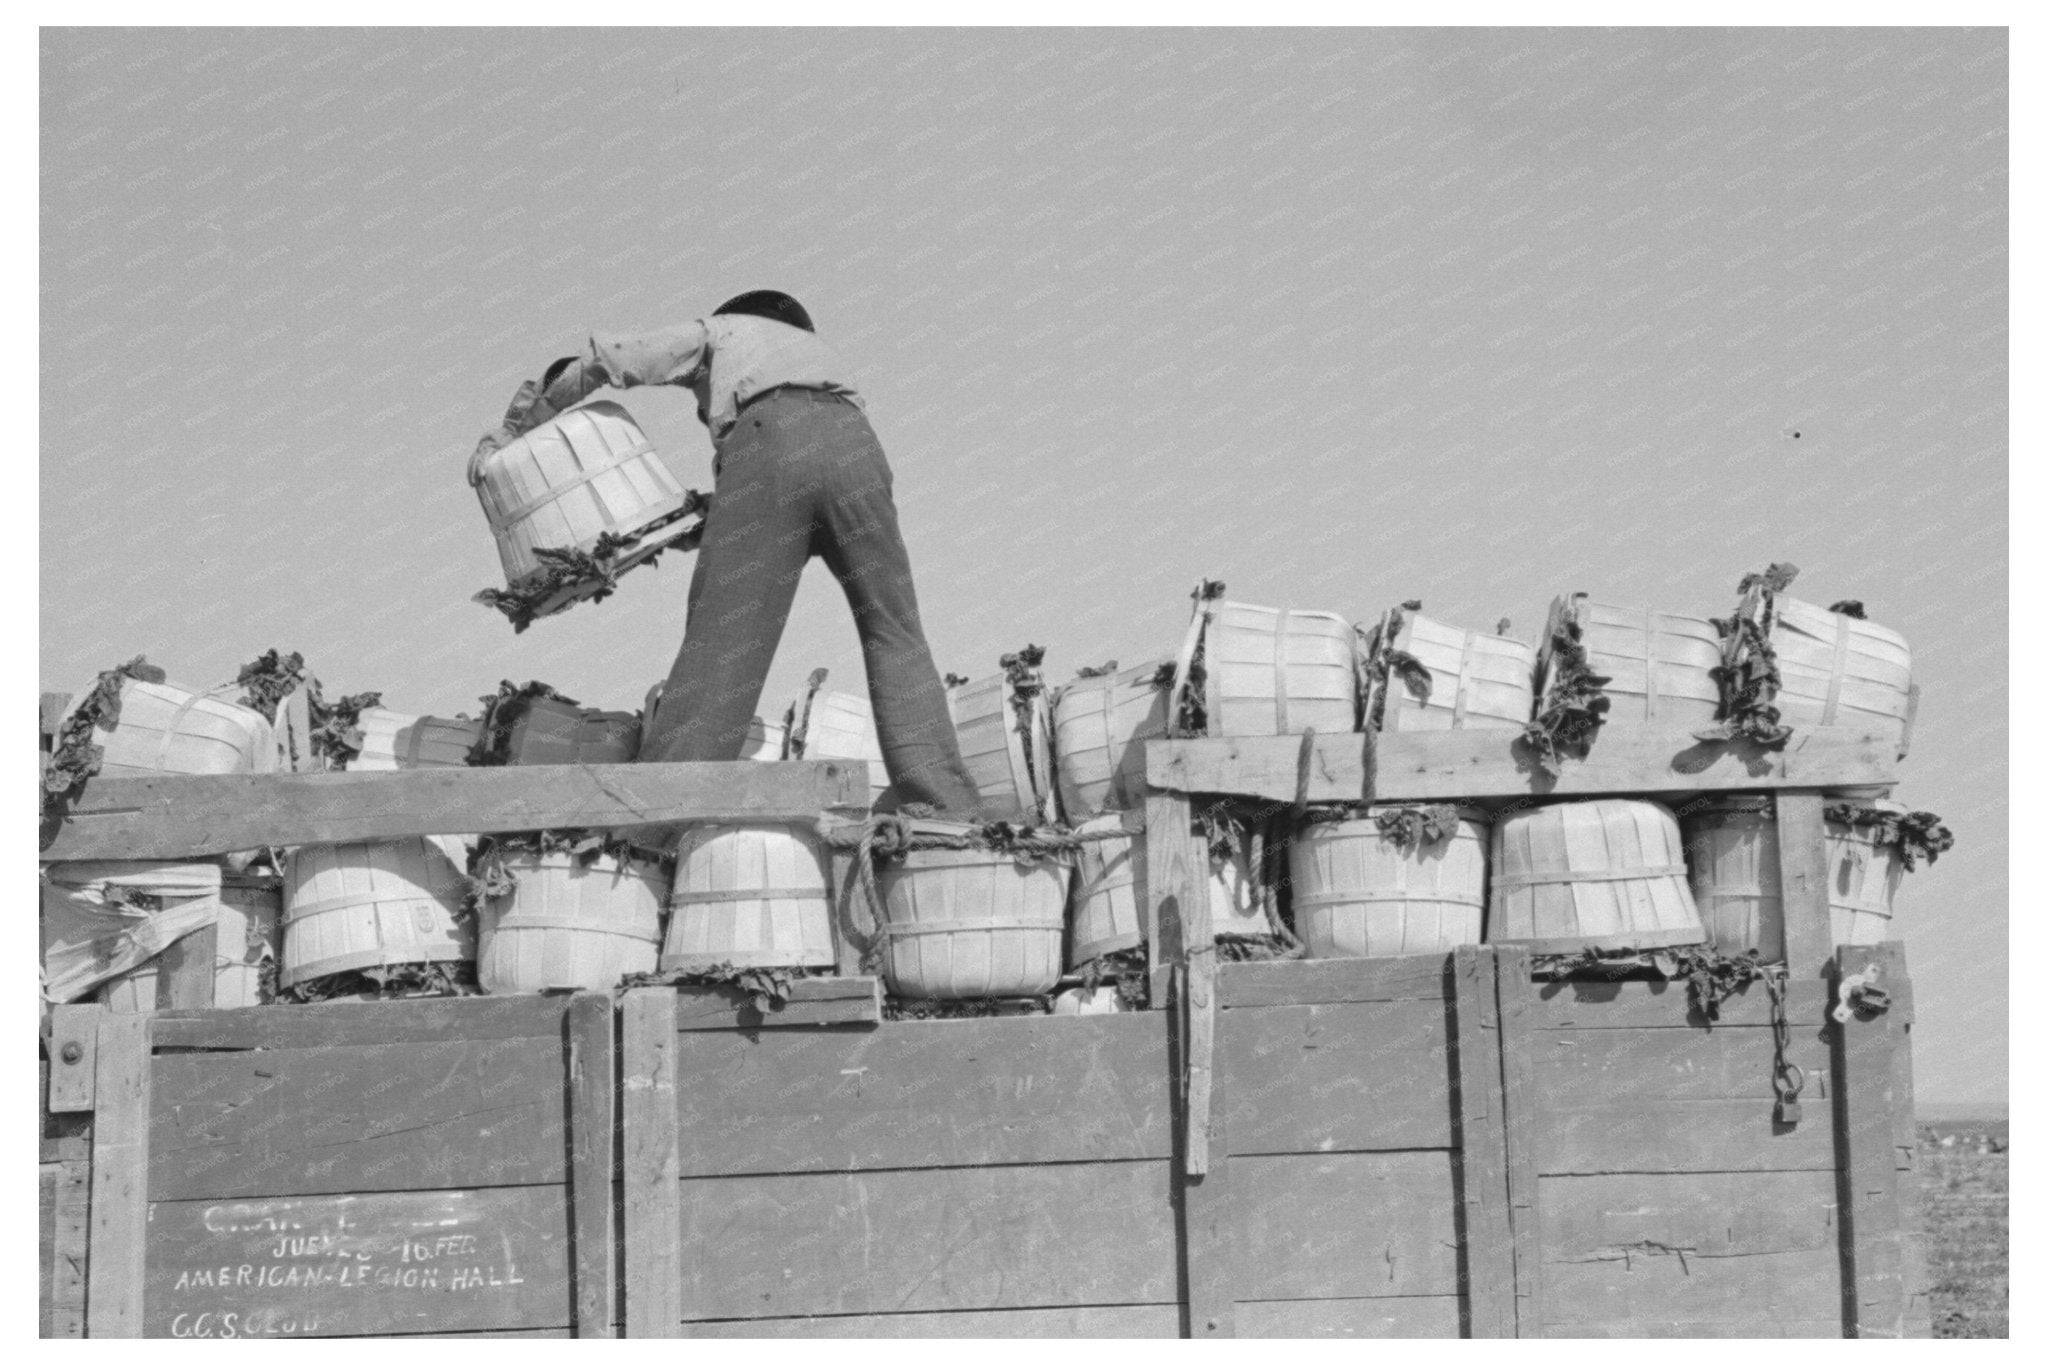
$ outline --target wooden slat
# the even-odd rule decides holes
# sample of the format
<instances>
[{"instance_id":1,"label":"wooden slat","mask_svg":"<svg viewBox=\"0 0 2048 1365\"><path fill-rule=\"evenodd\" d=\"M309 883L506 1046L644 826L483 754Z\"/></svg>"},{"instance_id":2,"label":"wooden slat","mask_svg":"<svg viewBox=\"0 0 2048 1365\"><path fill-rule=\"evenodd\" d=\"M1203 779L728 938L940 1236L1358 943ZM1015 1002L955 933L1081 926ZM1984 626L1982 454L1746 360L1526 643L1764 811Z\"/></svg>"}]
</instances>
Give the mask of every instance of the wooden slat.
<instances>
[{"instance_id":1,"label":"wooden slat","mask_svg":"<svg viewBox=\"0 0 2048 1365\"><path fill-rule=\"evenodd\" d=\"M172 943L156 960L156 1005L158 1009L205 1010L214 1006L218 944L218 924L208 924Z\"/></svg>"},{"instance_id":2,"label":"wooden slat","mask_svg":"<svg viewBox=\"0 0 2048 1365\"><path fill-rule=\"evenodd\" d=\"M678 1036L673 989L650 988L625 993L620 1042L623 1139L622 1183L625 1325L627 1337L674 1337L682 1317L683 1250L677 1126L676 1059ZM710 1244L699 1249L706 1255L716 1255L720 1249Z\"/></svg>"},{"instance_id":3,"label":"wooden slat","mask_svg":"<svg viewBox=\"0 0 2048 1365\"><path fill-rule=\"evenodd\" d=\"M87 1257L89 1237L91 1169L88 1159L68 1159L42 1165L39 1182L42 1193L40 1335L46 1338L79 1338L86 1334Z\"/></svg>"},{"instance_id":4,"label":"wooden slat","mask_svg":"<svg viewBox=\"0 0 2048 1365\"><path fill-rule=\"evenodd\" d=\"M1515 1335L1514 1248L1508 1203L1507 1150L1494 951L1462 946L1454 952L1455 1104L1462 1218L1458 1236L1463 1250L1463 1281L1470 1337L1507 1339Z\"/></svg>"},{"instance_id":5,"label":"wooden slat","mask_svg":"<svg viewBox=\"0 0 2048 1365\"><path fill-rule=\"evenodd\" d=\"M468 1040L507 1040L515 1038L560 1038L567 1001L564 997L512 996L337 1003L158 1013L155 1020L158 1049L273 1050L408 1043L426 1044Z\"/></svg>"},{"instance_id":6,"label":"wooden slat","mask_svg":"<svg viewBox=\"0 0 2048 1365\"><path fill-rule=\"evenodd\" d=\"M1153 1008L1165 1008L1173 998L1171 980L1179 960L1183 928L1181 906L1199 901L1206 903L1208 867L1207 852L1192 830L1192 808L1185 796L1153 790L1146 799L1144 910L1151 964L1150 1001Z\"/></svg>"},{"instance_id":7,"label":"wooden slat","mask_svg":"<svg viewBox=\"0 0 2048 1365\"><path fill-rule=\"evenodd\" d=\"M763 1014L742 991L686 985L677 989L677 1016L679 1030L698 1030L814 1027L832 1025L879 1025L883 996L880 977L850 975L841 977L803 978L792 981L790 998L779 1008Z\"/></svg>"},{"instance_id":8,"label":"wooden slat","mask_svg":"<svg viewBox=\"0 0 2048 1365\"><path fill-rule=\"evenodd\" d=\"M1560 796L1644 795L1713 790L1764 790L1781 787L1826 788L1893 784L1897 779L1896 740L1841 727L1803 729L1781 750L1762 750L1746 742L1703 744L1686 731L1601 734L1585 760L1568 760L1557 778L1547 776L1514 747L1512 730L1460 730L1317 736L1309 763L1308 801L1431 801ZM1295 800L1301 750L1298 736L1154 740L1147 743L1147 781L1156 788L1191 794L1245 795L1276 801Z\"/></svg>"},{"instance_id":9,"label":"wooden slat","mask_svg":"<svg viewBox=\"0 0 2048 1365\"><path fill-rule=\"evenodd\" d=\"M1230 1292L1237 1299L1400 1297L1455 1294L1459 1291L1456 1217L1451 1153L1439 1151L1231 1158L1239 1243Z\"/></svg>"},{"instance_id":10,"label":"wooden slat","mask_svg":"<svg viewBox=\"0 0 2048 1365\"><path fill-rule=\"evenodd\" d=\"M1451 980L1449 955L1425 954L1406 958L1299 960L1221 964L1218 1001L1227 1009L1271 1005L1328 1004L1415 1000L1443 1001L1449 998Z\"/></svg>"},{"instance_id":11,"label":"wooden slat","mask_svg":"<svg viewBox=\"0 0 2048 1365\"><path fill-rule=\"evenodd\" d=\"M1606 1104L1556 1108L1545 1097L1545 1113L1534 1127L1542 1174L1572 1174L1734 1171L1802 1171L1831 1169L1834 1163L1832 1126L1816 1115L1796 1125L1776 1124L1772 1099L1672 1101L1623 1094Z\"/></svg>"},{"instance_id":12,"label":"wooden slat","mask_svg":"<svg viewBox=\"0 0 2048 1365\"><path fill-rule=\"evenodd\" d=\"M1121 1339L1174 1338L1177 1334L1179 1311L1176 1304L850 1315L728 1320L686 1323L681 1335L692 1338L802 1338Z\"/></svg>"},{"instance_id":13,"label":"wooden slat","mask_svg":"<svg viewBox=\"0 0 2048 1365\"><path fill-rule=\"evenodd\" d=\"M731 1032L682 1032L677 1041L680 1172L686 1177L787 1172L1166 1158L1173 1152L1165 1016L1148 1012L1088 1017L1035 1016L757 1036Z\"/></svg>"},{"instance_id":14,"label":"wooden slat","mask_svg":"<svg viewBox=\"0 0 2048 1365\"><path fill-rule=\"evenodd\" d=\"M101 1020L96 1059L96 1102L92 1172L88 1277L88 1335L95 1338L130 1338L142 1336L144 1259L148 1230L150 1108L151 1102L150 1015L107 1015Z\"/></svg>"},{"instance_id":15,"label":"wooden slat","mask_svg":"<svg viewBox=\"0 0 2048 1365\"><path fill-rule=\"evenodd\" d=\"M1532 1044L1546 1104L1555 1110L1622 1105L1643 1101L1774 1099L1774 1038L1768 1028L1717 1028L1712 1031L1661 1029L1540 1030ZM1823 1100L1830 1092L1830 1049L1816 1028L1796 1029L1788 1041L1786 1058L1803 1069L1808 1080L1802 1096L1809 1102ZM1825 1105L1812 1119L1826 1127Z\"/></svg>"},{"instance_id":16,"label":"wooden slat","mask_svg":"<svg viewBox=\"0 0 2048 1365\"><path fill-rule=\"evenodd\" d=\"M1705 1257L1725 1257L1834 1249L1839 1234L1833 1173L1828 1171L1542 1176L1540 1189L1544 1204L1544 1259L1546 1264L1628 1260L1631 1256L1669 1253ZM1807 1316L1823 1316L1837 1304L1838 1287L1832 1283L1810 1304Z\"/></svg>"},{"instance_id":17,"label":"wooden slat","mask_svg":"<svg viewBox=\"0 0 2048 1365\"><path fill-rule=\"evenodd\" d=\"M1544 1336L1579 1336L1592 1326L1621 1329L1625 1335L1659 1336L1688 1335L1694 1323L1747 1320L1750 1336L1780 1336L1780 1322L1814 1322L1816 1304L1823 1301L1838 1272L1833 1247L1724 1256L1703 1255L1648 1249L1619 1258L1545 1264L1547 1303Z\"/></svg>"},{"instance_id":18,"label":"wooden slat","mask_svg":"<svg viewBox=\"0 0 2048 1365\"><path fill-rule=\"evenodd\" d=\"M1542 1334L1547 1289L1541 1264L1541 1203L1538 1189L1539 1127L1545 1120L1534 1059L1536 989L1529 978L1529 954L1525 948L1512 946L1495 949L1505 1127L1507 1139L1506 1175L1510 1225L1514 1249L1515 1336L1526 1338Z\"/></svg>"},{"instance_id":19,"label":"wooden slat","mask_svg":"<svg viewBox=\"0 0 2048 1365\"><path fill-rule=\"evenodd\" d=\"M152 1204L146 1283L146 1334L153 1337L265 1338L566 1327L572 1311L566 1190L560 1186L377 1193L237 1202L185 1201Z\"/></svg>"},{"instance_id":20,"label":"wooden slat","mask_svg":"<svg viewBox=\"0 0 2048 1365\"><path fill-rule=\"evenodd\" d=\"M1710 1029L1690 1007L1683 982L1619 982L1573 981L1538 983L1528 1006L1533 1026L1544 1030L1650 1029L1687 1029L1702 1039L1712 1032L1745 1027L1768 1028L1771 1023L1771 1004L1763 985L1754 982L1720 1003L1718 1020ZM1787 985L1787 1017L1795 1033L1820 1029L1832 1000L1825 982L1795 980Z\"/></svg>"},{"instance_id":21,"label":"wooden slat","mask_svg":"<svg viewBox=\"0 0 2048 1365\"><path fill-rule=\"evenodd\" d=\"M1826 846L1822 796L1816 792L1784 792L1777 795L1774 827L1778 850L1787 967L1791 980L1812 981L1825 975L1833 960L1833 942L1829 904L1829 857Z\"/></svg>"},{"instance_id":22,"label":"wooden slat","mask_svg":"<svg viewBox=\"0 0 2048 1365\"><path fill-rule=\"evenodd\" d=\"M681 1218L683 1242L691 1250L682 1274L683 1311L690 1320L1052 1307L1173 1301L1177 1292L1168 1162L1148 1161L743 1177L688 1182Z\"/></svg>"},{"instance_id":23,"label":"wooden slat","mask_svg":"<svg viewBox=\"0 0 2048 1365\"><path fill-rule=\"evenodd\" d=\"M1240 1337L1249 1338L1325 1339L1330 1338L1398 1339L1439 1339L1460 1337L1460 1298L1456 1295L1433 1296L1242 1301L1236 1306Z\"/></svg>"},{"instance_id":24,"label":"wooden slat","mask_svg":"<svg viewBox=\"0 0 2048 1365\"><path fill-rule=\"evenodd\" d=\"M1893 1148L1900 1219L1905 1305L1901 1331L1906 1338L1923 1339L1932 1337L1928 1230L1926 1226L1912 1068L1911 981L1896 977L1889 985L1893 1001L1889 1020L1894 1031L1892 1112L1893 1118ZM1899 957L1903 971L1903 947Z\"/></svg>"},{"instance_id":25,"label":"wooden slat","mask_svg":"<svg viewBox=\"0 0 2048 1365\"><path fill-rule=\"evenodd\" d=\"M1445 1004L1440 1001L1413 1001L1237 1009L1224 1013L1223 1076L1230 1096L1225 1110L1233 1155L1452 1147L1456 1141L1451 1115ZM1492 1057L1498 1089L1497 1053Z\"/></svg>"},{"instance_id":26,"label":"wooden slat","mask_svg":"<svg viewBox=\"0 0 2048 1365\"><path fill-rule=\"evenodd\" d=\"M1566 1339L1754 1339L1765 1335L1774 1340L1839 1338L1838 1319L1791 1319L1776 1316L1766 1324L1746 1312L1739 1316L1719 1318L1692 1318L1666 1314L1644 1319L1599 1323L1572 1322L1559 1325L1550 1336Z\"/></svg>"},{"instance_id":27,"label":"wooden slat","mask_svg":"<svg viewBox=\"0 0 2048 1365\"><path fill-rule=\"evenodd\" d=\"M159 1055L153 1068L158 1098L151 1124L150 1179L155 1196L165 1199L233 1199L371 1191L553 1183L564 1180L564 1116L562 1043L518 1040Z\"/></svg>"},{"instance_id":28,"label":"wooden slat","mask_svg":"<svg viewBox=\"0 0 2048 1365\"><path fill-rule=\"evenodd\" d=\"M46 1109L52 1113L88 1112L94 1108L98 1028L107 1011L100 1004L84 1005L59 1005L52 1008L48 1043L49 1069Z\"/></svg>"},{"instance_id":29,"label":"wooden slat","mask_svg":"<svg viewBox=\"0 0 2048 1365\"><path fill-rule=\"evenodd\" d=\"M613 829L706 820L812 820L827 808L866 808L865 763L835 760L819 762L571 765L263 775L175 775L91 780L43 858L61 860L199 857L257 847L568 827Z\"/></svg>"},{"instance_id":30,"label":"wooden slat","mask_svg":"<svg viewBox=\"0 0 2048 1365\"><path fill-rule=\"evenodd\" d=\"M573 1215L574 1328L578 1337L612 1338L619 1310L616 1270L618 1246L615 1211L616 1147L616 1054L613 1004L608 993L580 993L571 1000L567 1016L571 1210Z\"/></svg>"},{"instance_id":31,"label":"wooden slat","mask_svg":"<svg viewBox=\"0 0 2048 1365\"><path fill-rule=\"evenodd\" d=\"M1908 1333L1908 1294L1904 1264L1906 1228L1898 1194L1899 1171L1894 1149L1897 1099L1894 1053L1898 1041L1889 1014L1866 1018L1857 1015L1835 1029L1835 1079L1845 1282L1843 1298L1845 1334L1862 1338L1896 1338ZM1840 949L1836 971L1845 975L1876 968L1878 985L1886 987L1905 978L1903 955L1897 942L1872 947Z\"/></svg>"}]
</instances>

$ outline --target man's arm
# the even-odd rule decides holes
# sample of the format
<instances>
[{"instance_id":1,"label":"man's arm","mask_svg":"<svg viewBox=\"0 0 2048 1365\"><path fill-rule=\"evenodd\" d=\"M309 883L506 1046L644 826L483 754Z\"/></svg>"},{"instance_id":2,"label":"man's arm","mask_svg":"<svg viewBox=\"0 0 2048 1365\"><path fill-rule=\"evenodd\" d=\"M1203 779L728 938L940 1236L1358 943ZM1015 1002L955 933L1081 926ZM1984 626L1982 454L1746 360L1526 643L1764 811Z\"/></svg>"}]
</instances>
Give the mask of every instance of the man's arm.
<instances>
[{"instance_id":1,"label":"man's arm","mask_svg":"<svg viewBox=\"0 0 2048 1365\"><path fill-rule=\"evenodd\" d=\"M708 361L708 332L703 322L695 321L645 336L610 339L593 337L585 353L560 359L551 366L543 380L544 400L556 411L564 410L605 385L623 388L649 384L691 384Z\"/></svg>"}]
</instances>

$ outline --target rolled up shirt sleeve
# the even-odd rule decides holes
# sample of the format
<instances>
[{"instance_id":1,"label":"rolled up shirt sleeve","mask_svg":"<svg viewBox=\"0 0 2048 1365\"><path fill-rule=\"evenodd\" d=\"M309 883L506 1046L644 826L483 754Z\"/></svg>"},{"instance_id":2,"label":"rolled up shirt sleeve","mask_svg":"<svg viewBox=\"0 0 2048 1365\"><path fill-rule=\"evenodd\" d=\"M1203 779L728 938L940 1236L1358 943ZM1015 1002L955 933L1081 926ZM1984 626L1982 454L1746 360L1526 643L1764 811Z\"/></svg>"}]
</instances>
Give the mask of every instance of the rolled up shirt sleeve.
<instances>
[{"instance_id":1,"label":"rolled up shirt sleeve","mask_svg":"<svg viewBox=\"0 0 2048 1365\"><path fill-rule=\"evenodd\" d=\"M648 384L689 384L695 380L708 360L709 331L703 321L699 320L649 334L622 338L591 338L588 366L601 372L607 382L622 388Z\"/></svg>"}]
</instances>

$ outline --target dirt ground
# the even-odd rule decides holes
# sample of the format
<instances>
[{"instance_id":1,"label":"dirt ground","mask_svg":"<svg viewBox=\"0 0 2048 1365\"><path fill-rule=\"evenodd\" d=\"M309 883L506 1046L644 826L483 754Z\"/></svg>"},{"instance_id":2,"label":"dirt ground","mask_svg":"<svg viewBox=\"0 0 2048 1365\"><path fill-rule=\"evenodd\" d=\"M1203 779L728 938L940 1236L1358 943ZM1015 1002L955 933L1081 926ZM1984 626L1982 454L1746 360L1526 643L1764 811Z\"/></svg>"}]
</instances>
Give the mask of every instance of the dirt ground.
<instances>
[{"instance_id":1,"label":"dirt ground","mask_svg":"<svg viewBox=\"0 0 2048 1365\"><path fill-rule=\"evenodd\" d=\"M2008 1229L2009 1125L2004 1121L1921 1123L1920 1156L1928 1236L1929 1280L1934 1336L1949 1338L2007 1338L2009 1303Z\"/></svg>"}]
</instances>

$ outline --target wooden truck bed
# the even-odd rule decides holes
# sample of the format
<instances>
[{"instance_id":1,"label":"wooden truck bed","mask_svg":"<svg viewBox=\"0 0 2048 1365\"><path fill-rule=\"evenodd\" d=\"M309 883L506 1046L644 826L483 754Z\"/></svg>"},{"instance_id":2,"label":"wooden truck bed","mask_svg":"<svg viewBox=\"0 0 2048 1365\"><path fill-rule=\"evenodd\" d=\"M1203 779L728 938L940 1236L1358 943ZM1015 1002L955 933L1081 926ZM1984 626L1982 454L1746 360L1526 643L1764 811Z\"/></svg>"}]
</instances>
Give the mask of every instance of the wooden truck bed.
<instances>
[{"instance_id":1,"label":"wooden truck bed","mask_svg":"<svg viewBox=\"0 0 2048 1365\"><path fill-rule=\"evenodd\" d=\"M1381 748L1356 735L1313 741L1169 741L1153 745L1146 898L1156 929L1160 1008L1130 1014L883 1022L872 978L816 978L770 1016L701 988L111 1016L93 1006L59 1007L48 1034L43 1156L43 1333L100 1336L1291 1336L1926 1335L1910 1110L1910 987L1898 946L1826 951L1824 890L1788 856L1787 1058L1808 1075L1797 1123L1775 1122L1773 1009L1760 982L1732 997L1707 1029L1676 984L1533 981L1524 950L1478 946L1421 958L1218 964L1202 943L1189 817L1192 799L1244 789L1283 800L1323 764L1309 799L1408 798ZM589 769L378 775L438 779L435 807L404 806L447 832L858 807L866 793L858 764L738 764ZM358 821L378 788L290 776L291 799L218 807L205 837L254 843L321 837L321 818ZM87 794L133 857L190 850L189 778L97 783ZM1818 854L1818 773L1787 757L1745 789L1780 790L1788 848L1808 813ZM1836 981L1875 965L1892 1004L1835 1022ZM185 812L175 833L150 823L151 793ZM1889 768L1852 744L1859 781L1889 781ZM78 820L59 837L82 849L95 822Z\"/></svg>"}]
</instances>

